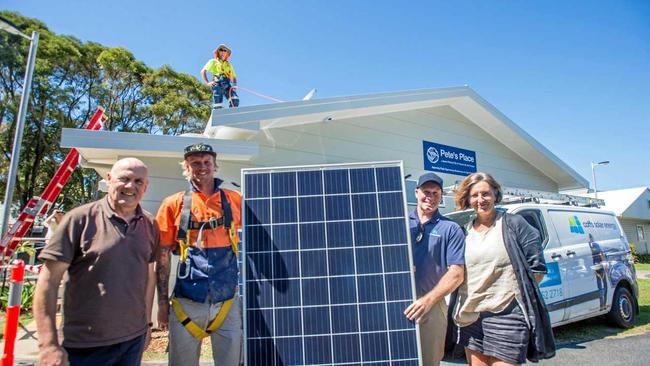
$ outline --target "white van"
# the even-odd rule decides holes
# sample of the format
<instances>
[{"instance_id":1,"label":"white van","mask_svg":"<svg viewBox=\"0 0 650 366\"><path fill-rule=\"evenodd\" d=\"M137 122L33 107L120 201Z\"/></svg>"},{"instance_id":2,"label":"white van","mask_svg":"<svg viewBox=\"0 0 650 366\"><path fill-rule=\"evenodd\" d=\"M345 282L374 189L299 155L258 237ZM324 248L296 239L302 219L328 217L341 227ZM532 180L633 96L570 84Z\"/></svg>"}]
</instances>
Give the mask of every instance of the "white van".
<instances>
[{"instance_id":1,"label":"white van","mask_svg":"<svg viewBox=\"0 0 650 366\"><path fill-rule=\"evenodd\" d=\"M638 311L638 287L630 247L623 231L614 213L596 208L587 208L549 204L521 203L500 206L498 209L523 216L531 225L538 229L542 237L545 257L548 272L539 286L546 303L553 327L605 314L617 326L626 328L632 326ZM473 210L447 214L446 216L463 226L472 219Z\"/></svg>"}]
</instances>

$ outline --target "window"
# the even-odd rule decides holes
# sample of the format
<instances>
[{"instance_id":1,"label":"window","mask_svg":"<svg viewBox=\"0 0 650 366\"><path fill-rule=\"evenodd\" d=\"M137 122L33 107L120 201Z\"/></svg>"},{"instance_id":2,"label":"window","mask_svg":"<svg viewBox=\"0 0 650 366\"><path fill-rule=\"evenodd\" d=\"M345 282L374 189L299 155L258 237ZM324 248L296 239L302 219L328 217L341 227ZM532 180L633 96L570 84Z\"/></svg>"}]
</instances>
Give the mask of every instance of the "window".
<instances>
[{"instance_id":1,"label":"window","mask_svg":"<svg viewBox=\"0 0 650 366\"><path fill-rule=\"evenodd\" d=\"M406 196L408 205L413 205L413 206L417 205L417 202L414 193L417 185L417 181L413 180L407 179L405 183Z\"/></svg>"},{"instance_id":2,"label":"window","mask_svg":"<svg viewBox=\"0 0 650 366\"><path fill-rule=\"evenodd\" d=\"M645 241L645 235L643 225L636 225L637 232L637 236L639 241Z\"/></svg>"},{"instance_id":3,"label":"window","mask_svg":"<svg viewBox=\"0 0 650 366\"><path fill-rule=\"evenodd\" d=\"M407 179L405 182L405 186L407 202L409 209L414 209L417 205L417 201L414 193L417 186L417 181L415 180ZM448 196L444 196L444 194L439 205L439 208L446 208L445 198L451 197L452 202L454 197Z\"/></svg>"},{"instance_id":4,"label":"window","mask_svg":"<svg viewBox=\"0 0 650 366\"><path fill-rule=\"evenodd\" d=\"M529 224L538 230L541 236L543 246L546 246L548 239L548 234L547 234L543 219L540 211L535 209L531 209L527 210L523 210L516 213L521 215Z\"/></svg>"}]
</instances>

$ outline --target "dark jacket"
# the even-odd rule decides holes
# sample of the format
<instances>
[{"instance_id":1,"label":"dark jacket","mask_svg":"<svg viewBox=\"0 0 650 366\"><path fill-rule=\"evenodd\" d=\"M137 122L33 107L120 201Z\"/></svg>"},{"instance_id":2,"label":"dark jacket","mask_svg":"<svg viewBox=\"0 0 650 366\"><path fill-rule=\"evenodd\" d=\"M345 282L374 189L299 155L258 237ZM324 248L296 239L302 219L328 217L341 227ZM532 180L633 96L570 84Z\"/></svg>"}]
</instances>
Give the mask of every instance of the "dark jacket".
<instances>
[{"instance_id":1,"label":"dark jacket","mask_svg":"<svg viewBox=\"0 0 650 366\"><path fill-rule=\"evenodd\" d=\"M521 216L506 213L503 218L503 236L506 248L512 264L523 300L527 316L532 328L528 346L527 356L528 360L535 362L541 359L552 358L555 354L555 343L548 312L538 286L534 278L533 273L546 273L547 271L543 254L540 233L534 228Z\"/></svg>"}]
</instances>

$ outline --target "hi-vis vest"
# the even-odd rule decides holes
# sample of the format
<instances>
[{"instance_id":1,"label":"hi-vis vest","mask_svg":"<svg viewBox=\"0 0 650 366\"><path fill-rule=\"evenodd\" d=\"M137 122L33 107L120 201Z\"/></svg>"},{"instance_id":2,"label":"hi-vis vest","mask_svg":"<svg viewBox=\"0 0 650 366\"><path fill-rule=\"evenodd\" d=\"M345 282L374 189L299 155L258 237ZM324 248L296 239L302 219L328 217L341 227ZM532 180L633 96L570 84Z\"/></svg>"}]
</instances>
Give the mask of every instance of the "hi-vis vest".
<instances>
[{"instance_id":1,"label":"hi-vis vest","mask_svg":"<svg viewBox=\"0 0 650 366\"><path fill-rule=\"evenodd\" d=\"M238 281L237 254L237 239L236 229L233 225L232 209L224 191L219 189L223 216L217 219L211 218L207 221L199 222L192 220L191 209L193 192L189 189L184 195L179 228L177 234L180 259L174 291L175 296L187 298L197 302L203 302L218 303L234 297ZM201 244L207 230L225 229L228 234L229 246L206 247ZM189 230L198 230L197 236L189 235ZM196 243L188 243L190 237L196 238Z\"/></svg>"},{"instance_id":2,"label":"hi-vis vest","mask_svg":"<svg viewBox=\"0 0 650 366\"><path fill-rule=\"evenodd\" d=\"M235 80L236 76L234 69L229 61L222 60L213 58L205 64L204 69L211 73L216 78L220 78L218 77L224 76L231 80Z\"/></svg>"}]
</instances>

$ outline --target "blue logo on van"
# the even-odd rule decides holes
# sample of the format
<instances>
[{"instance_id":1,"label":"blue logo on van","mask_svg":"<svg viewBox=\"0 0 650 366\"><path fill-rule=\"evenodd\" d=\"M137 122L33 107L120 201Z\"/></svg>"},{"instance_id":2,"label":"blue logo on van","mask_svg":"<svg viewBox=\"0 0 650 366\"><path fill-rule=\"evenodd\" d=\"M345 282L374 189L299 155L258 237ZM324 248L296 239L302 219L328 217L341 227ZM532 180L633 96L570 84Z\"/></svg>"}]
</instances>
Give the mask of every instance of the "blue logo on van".
<instances>
[{"instance_id":1,"label":"blue logo on van","mask_svg":"<svg viewBox=\"0 0 650 366\"><path fill-rule=\"evenodd\" d=\"M562 284L560 272L559 268L559 264L555 262L549 262L551 263L546 263L547 273L544 277L542 281L539 285L539 287L546 287L560 285Z\"/></svg>"},{"instance_id":2,"label":"blue logo on van","mask_svg":"<svg viewBox=\"0 0 650 366\"><path fill-rule=\"evenodd\" d=\"M585 232L581 223L577 216L573 216L568 218L570 227L570 232L578 234L584 234Z\"/></svg>"}]
</instances>

